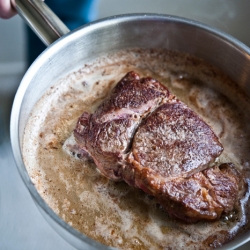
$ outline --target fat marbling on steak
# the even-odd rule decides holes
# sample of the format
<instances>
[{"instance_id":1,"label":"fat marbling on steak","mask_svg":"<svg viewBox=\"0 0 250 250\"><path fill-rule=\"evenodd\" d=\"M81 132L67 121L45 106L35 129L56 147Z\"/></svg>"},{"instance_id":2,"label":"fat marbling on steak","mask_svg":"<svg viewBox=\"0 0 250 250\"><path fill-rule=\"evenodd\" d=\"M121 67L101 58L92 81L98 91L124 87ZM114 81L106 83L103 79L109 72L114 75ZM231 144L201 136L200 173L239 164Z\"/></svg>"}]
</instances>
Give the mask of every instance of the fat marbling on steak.
<instances>
[{"instance_id":1,"label":"fat marbling on steak","mask_svg":"<svg viewBox=\"0 0 250 250\"><path fill-rule=\"evenodd\" d=\"M142 78L134 72L129 72L119 81L109 96L97 109L93 114L85 112L78 120L74 133L75 138L79 146L90 154L102 174L115 181L123 180L130 185L141 189L147 193L154 196L161 205L172 215L186 221L191 222L203 219L208 220L218 219L223 211L227 212L232 210L237 197L239 185L239 174L232 165L209 167L221 153L223 148L212 130L197 114L171 94L167 88L156 80L150 77ZM216 188L217 184L224 191L222 196Z\"/></svg>"}]
</instances>

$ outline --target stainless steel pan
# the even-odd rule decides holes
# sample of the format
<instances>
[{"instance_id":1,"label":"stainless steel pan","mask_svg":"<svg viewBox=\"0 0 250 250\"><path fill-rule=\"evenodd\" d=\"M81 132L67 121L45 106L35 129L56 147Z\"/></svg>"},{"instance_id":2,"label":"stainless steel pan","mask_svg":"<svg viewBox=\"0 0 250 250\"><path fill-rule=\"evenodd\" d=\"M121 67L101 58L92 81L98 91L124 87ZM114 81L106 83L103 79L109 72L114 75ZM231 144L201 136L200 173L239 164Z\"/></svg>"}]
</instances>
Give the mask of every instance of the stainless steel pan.
<instances>
[{"instance_id":1,"label":"stainless steel pan","mask_svg":"<svg viewBox=\"0 0 250 250\"><path fill-rule=\"evenodd\" d=\"M72 228L60 218L51 210L40 196L32 183L22 160L21 146L26 122L33 107L47 89L60 78L76 69L85 63L106 53L129 48L164 48L187 53L203 59L221 69L228 75L250 96L250 49L239 41L224 33L197 22L173 16L150 14L140 14L116 16L97 21L70 32L65 26L41 0L16 0L16 7L19 13L28 23L48 47L31 66L24 76L16 95L13 106L11 118L11 141L15 160L21 176L39 209L51 226L65 239L78 249L111 249L96 242ZM235 249L250 239L250 232L247 232L226 245L221 249Z\"/></svg>"}]
</instances>

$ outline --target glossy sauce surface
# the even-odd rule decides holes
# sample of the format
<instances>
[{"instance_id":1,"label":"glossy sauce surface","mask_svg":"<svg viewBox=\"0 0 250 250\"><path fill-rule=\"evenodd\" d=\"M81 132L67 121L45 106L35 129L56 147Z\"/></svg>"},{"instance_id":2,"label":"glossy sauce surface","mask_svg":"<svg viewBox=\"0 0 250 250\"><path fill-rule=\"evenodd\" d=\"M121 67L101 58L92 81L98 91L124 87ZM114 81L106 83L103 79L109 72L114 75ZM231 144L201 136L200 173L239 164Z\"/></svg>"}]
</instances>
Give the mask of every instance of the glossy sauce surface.
<instances>
[{"instance_id":1,"label":"glossy sauce surface","mask_svg":"<svg viewBox=\"0 0 250 250\"><path fill-rule=\"evenodd\" d=\"M133 70L139 73L142 77L151 76L167 86L169 90L196 112L212 127L224 147L224 151L218 160L219 163L232 162L244 175L248 183L250 164L250 127L247 121L250 109L250 101L238 90L233 82L218 70L197 59L190 56L168 51L158 50L129 50L107 55L84 66L79 70L62 79L47 91L34 108L25 130L23 148L23 158L31 179L43 198L55 212L74 228L94 239L108 245L123 249L205 249L217 247L249 228L248 201L249 192L247 191L235 210L231 214L223 216L219 221L213 222L186 224L169 217L153 199L139 190L133 188L122 182L115 183L102 176L91 161L84 161L66 150L63 146L72 133L78 118L84 111L93 112L96 108L108 94L114 85L129 71Z\"/></svg>"}]
</instances>

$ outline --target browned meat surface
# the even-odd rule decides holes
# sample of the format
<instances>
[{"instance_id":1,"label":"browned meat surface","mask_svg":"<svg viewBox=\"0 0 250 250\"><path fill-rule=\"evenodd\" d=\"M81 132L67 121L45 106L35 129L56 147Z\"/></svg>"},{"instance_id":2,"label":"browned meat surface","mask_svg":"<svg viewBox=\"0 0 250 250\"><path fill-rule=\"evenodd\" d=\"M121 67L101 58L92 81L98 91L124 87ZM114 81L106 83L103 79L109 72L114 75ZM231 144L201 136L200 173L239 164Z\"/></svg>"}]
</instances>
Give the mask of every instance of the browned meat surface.
<instances>
[{"instance_id":1,"label":"browned meat surface","mask_svg":"<svg viewBox=\"0 0 250 250\"><path fill-rule=\"evenodd\" d=\"M79 119L74 134L76 140L80 147L91 155L101 173L112 180L124 180L130 185L141 189L145 192L156 197L159 203L167 210L169 214L188 222L193 222L199 220L214 220L219 218L223 212L228 212L232 210L237 199L239 184L239 175L233 165L223 164L219 167L208 168L221 153L223 148L211 128L194 112L174 96L169 93L168 89L157 81L149 77L141 79L137 73L130 72L118 83L110 95L98 108L93 114L84 113Z\"/></svg>"},{"instance_id":2,"label":"browned meat surface","mask_svg":"<svg viewBox=\"0 0 250 250\"><path fill-rule=\"evenodd\" d=\"M139 166L131 168L131 166L127 166L123 167L124 180L130 185L141 189L147 193L154 196L162 206L170 215L188 222L195 222L199 220L215 220L220 218L222 212L228 212L232 210L238 197L240 185L240 175L233 165L225 163L219 166L215 166L206 170L196 173L189 177L184 178L180 177L172 179L164 178L153 171L153 170Z\"/></svg>"},{"instance_id":3,"label":"browned meat surface","mask_svg":"<svg viewBox=\"0 0 250 250\"><path fill-rule=\"evenodd\" d=\"M119 168L126 152L129 150L134 133L141 121L147 114L151 112L164 100L169 98L169 92L167 88L155 80L149 77L140 79L139 75L133 72L131 72L121 79L116 86L108 99L101 104L94 114L84 113L80 118L74 133L76 140L93 158L97 166L102 173L109 178L115 180L119 180L121 179L118 173Z\"/></svg>"},{"instance_id":4,"label":"browned meat surface","mask_svg":"<svg viewBox=\"0 0 250 250\"><path fill-rule=\"evenodd\" d=\"M146 119L144 123L140 125L137 132L134 137L130 159L133 158L133 162L136 161L143 167L148 167L163 177L185 177L202 170L206 168L214 159L220 155L223 149L218 139L209 126L202 120L189 108L184 103L180 102L169 102L162 105Z\"/></svg>"},{"instance_id":5,"label":"browned meat surface","mask_svg":"<svg viewBox=\"0 0 250 250\"><path fill-rule=\"evenodd\" d=\"M243 183L240 175L238 171L237 171L232 163L226 163L222 164L218 167L214 168L210 168L203 171L203 173L209 181L210 183L213 187L213 197L223 208L223 209L226 213L232 210L235 201L238 197L239 193L239 189Z\"/></svg>"}]
</instances>

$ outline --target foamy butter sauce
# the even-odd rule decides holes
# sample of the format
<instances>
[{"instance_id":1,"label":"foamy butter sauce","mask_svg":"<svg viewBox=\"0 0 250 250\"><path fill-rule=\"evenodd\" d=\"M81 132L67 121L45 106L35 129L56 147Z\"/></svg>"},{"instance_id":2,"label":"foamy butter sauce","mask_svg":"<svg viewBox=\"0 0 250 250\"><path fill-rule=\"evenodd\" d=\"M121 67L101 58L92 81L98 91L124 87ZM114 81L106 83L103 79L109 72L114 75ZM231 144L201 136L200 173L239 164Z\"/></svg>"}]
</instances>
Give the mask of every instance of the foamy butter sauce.
<instances>
[{"instance_id":1,"label":"foamy butter sauce","mask_svg":"<svg viewBox=\"0 0 250 250\"><path fill-rule=\"evenodd\" d=\"M74 72L51 87L35 106L30 117L25 130L23 144L23 158L29 174L39 193L53 210L74 228L94 239L108 245L123 249L206 249L219 246L230 240L236 235L249 228L249 223L247 215L248 197L248 191L233 213L223 217L220 221L212 222L201 222L189 225L171 218L158 205L153 199L139 190L133 188L122 182L116 183L108 180L99 173L91 161L83 161L67 153L63 148L65 141L72 133L78 118L84 111L93 112L96 108L108 94L118 80L129 71L134 70L142 76L152 76L164 84L183 101L193 109L211 126L220 139L225 148L223 154L219 157L218 162L233 162L239 170L243 170L247 181L248 175L250 158L249 154L250 136L250 131L245 112L249 110L249 102L242 93L235 91L233 82L217 70L190 56L167 51L155 50L131 50L108 55L86 65L78 71Z\"/></svg>"}]
</instances>

